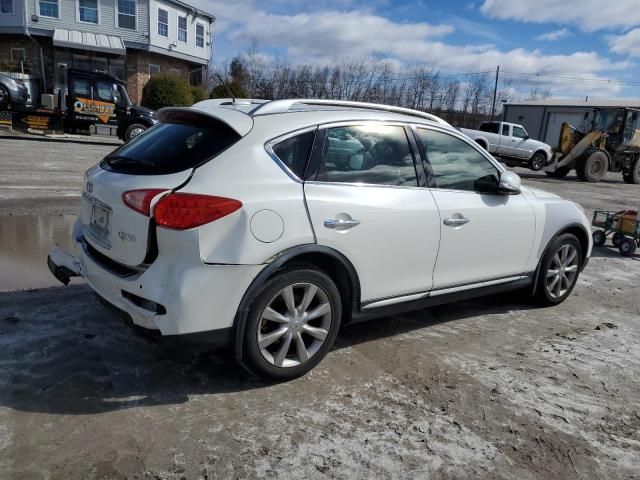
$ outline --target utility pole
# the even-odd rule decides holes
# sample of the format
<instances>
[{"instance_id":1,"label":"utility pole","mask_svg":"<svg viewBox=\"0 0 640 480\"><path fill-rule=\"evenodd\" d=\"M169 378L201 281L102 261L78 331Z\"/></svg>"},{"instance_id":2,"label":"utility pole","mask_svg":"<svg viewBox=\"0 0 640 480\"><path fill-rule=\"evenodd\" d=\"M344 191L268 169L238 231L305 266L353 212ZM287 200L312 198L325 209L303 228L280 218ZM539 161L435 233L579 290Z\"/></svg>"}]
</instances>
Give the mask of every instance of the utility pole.
<instances>
[{"instance_id":1,"label":"utility pole","mask_svg":"<svg viewBox=\"0 0 640 480\"><path fill-rule=\"evenodd\" d=\"M494 89L492 106L491 113L491 119L495 118L494 117L496 104L496 100L498 87L499 76L500 66L498 65L496 70L495 83Z\"/></svg>"}]
</instances>

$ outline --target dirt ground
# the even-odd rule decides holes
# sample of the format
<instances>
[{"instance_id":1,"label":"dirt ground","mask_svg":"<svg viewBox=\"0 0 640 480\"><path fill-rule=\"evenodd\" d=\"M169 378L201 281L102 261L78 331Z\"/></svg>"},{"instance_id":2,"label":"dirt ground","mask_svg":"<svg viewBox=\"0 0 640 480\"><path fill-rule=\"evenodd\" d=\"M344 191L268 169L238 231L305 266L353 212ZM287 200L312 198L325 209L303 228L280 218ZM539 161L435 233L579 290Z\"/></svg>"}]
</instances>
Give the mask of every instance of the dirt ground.
<instances>
[{"instance_id":1,"label":"dirt ground","mask_svg":"<svg viewBox=\"0 0 640 480\"><path fill-rule=\"evenodd\" d=\"M268 384L249 377L222 352L196 358L177 359L141 339L102 308L85 285L0 292L0 479L113 479L314 478L361 479L378 478L493 479L640 479L640 255L624 259L612 248L598 248L569 300L556 308L539 309L510 294L453 304L373 321L344 329L332 353L308 376L285 384ZM18 194L24 174L7 177L4 172L29 167L12 165L0 154L0 238L19 227L30 233L28 218L63 218L65 223L78 205L72 189L81 186L81 172L92 163L90 158L63 167L75 175L58 188L53 172L48 182L31 176L27 182L40 193L33 202ZM543 175L517 169L526 184L557 192L591 209L640 206L640 187L622 184L617 174L596 185L548 179ZM0 257L36 256L67 229L46 228L30 253L17 249L18 240L0 242ZM19 274L14 267L2 270L2 277Z\"/></svg>"}]
</instances>

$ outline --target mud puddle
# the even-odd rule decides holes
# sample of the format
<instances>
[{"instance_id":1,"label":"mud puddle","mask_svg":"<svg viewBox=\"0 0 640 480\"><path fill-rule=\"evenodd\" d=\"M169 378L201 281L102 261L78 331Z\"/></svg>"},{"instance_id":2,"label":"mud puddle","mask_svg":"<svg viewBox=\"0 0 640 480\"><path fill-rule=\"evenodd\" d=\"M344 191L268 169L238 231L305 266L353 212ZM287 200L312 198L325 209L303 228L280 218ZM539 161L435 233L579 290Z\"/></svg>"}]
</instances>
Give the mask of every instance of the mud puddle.
<instances>
[{"instance_id":1,"label":"mud puddle","mask_svg":"<svg viewBox=\"0 0 640 480\"><path fill-rule=\"evenodd\" d=\"M48 252L51 246L56 243L66 249L71 249L71 237L73 226L77 216L68 214L66 215L0 216L0 291L7 291L55 286L61 285L48 270L46 262ZM73 283L80 283L79 279L74 279Z\"/></svg>"}]
</instances>

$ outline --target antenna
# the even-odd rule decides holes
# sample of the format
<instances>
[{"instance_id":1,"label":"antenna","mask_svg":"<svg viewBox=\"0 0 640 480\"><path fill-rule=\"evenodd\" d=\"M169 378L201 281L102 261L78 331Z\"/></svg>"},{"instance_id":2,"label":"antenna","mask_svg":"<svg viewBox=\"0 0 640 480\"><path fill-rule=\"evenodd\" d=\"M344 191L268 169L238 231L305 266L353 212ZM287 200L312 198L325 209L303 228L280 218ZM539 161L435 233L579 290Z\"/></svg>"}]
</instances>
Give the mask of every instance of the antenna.
<instances>
[{"instance_id":1,"label":"antenna","mask_svg":"<svg viewBox=\"0 0 640 480\"><path fill-rule=\"evenodd\" d=\"M222 84L229 95L232 99L235 104L235 102L236 100L234 95L229 87L227 83L218 72L216 75L219 80Z\"/></svg>"}]
</instances>

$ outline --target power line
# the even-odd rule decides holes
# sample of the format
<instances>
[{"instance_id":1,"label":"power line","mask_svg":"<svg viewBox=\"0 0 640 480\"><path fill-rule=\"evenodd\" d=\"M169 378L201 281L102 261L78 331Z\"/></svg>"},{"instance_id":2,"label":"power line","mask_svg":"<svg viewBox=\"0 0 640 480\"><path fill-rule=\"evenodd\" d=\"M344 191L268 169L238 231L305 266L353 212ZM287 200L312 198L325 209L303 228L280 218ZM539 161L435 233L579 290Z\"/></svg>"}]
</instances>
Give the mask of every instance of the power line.
<instances>
[{"instance_id":1,"label":"power line","mask_svg":"<svg viewBox=\"0 0 640 480\"><path fill-rule=\"evenodd\" d=\"M632 86L640 86L640 82L614 79L587 77L582 77L565 75L561 75L538 73L531 73L507 71L503 70L502 73L510 75L546 78L574 81L608 83L614 83Z\"/></svg>"}]
</instances>

